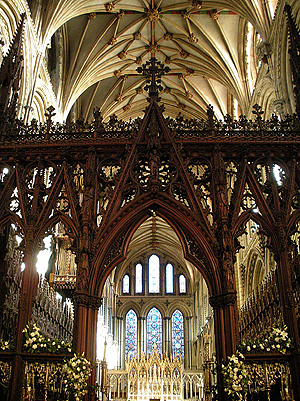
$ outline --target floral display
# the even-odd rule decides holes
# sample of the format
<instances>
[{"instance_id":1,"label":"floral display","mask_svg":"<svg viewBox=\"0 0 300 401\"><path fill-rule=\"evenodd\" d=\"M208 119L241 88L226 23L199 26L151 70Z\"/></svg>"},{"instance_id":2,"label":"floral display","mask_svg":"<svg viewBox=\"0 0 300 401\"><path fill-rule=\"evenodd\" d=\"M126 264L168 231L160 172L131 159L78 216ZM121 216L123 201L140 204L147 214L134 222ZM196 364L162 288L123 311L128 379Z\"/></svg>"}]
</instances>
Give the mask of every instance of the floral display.
<instances>
[{"instance_id":1,"label":"floral display","mask_svg":"<svg viewBox=\"0 0 300 401\"><path fill-rule=\"evenodd\" d=\"M74 396L75 400L77 401L81 400L84 395L86 394L88 387L87 381L91 373L91 363L82 355L73 354L75 356L66 362L63 369L64 373L64 380L66 391Z\"/></svg>"},{"instance_id":2,"label":"floral display","mask_svg":"<svg viewBox=\"0 0 300 401\"><path fill-rule=\"evenodd\" d=\"M42 352L47 353L63 353L72 351L72 347L71 343L69 343L55 339L47 338L42 335L40 330L36 324L27 325L23 331L25 338L24 348L27 352L34 353Z\"/></svg>"},{"instance_id":3,"label":"floral display","mask_svg":"<svg viewBox=\"0 0 300 401\"><path fill-rule=\"evenodd\" d=\"M0 347L1 351L7 351L11 350L13 345L11 341L5 341L2 339L0 339Z\"/></svg>"},{"instance_id":4,"label":"floral display","mask_svg":"<svg viewBox=\"0 0 300 401\"><path fill-rule=\"evenodd\" d=\"M228 395L231 400L243 400L248 390L249 380L247 371L243 360L244 356L238 351L226 360L228 362L224 365L222 365L222 375L223 373L225 391Z\"/></svg>"},{"instance_id":5,"label":"floral display","mask_svg":"<svg viewBox=\"0 0 300 401\"><path fill-rule=\"evenodd\" d=\"M66 393L73 396L76 401L79 401L86 394L88 386L87 382L91 372L91 363L82 355L73 354L75 355L70 359L66 359L63 368L63 380ZM55 339L48 338L42 335L41 331L36 324L31 324L26 326L23 331L25 339L24 347L27 352L34 353L69 353L72 351L71 344L66 342Z\"/></svg>"},{"instance_id":6,"label":"floral display","mask_svg":"<svg viewBox=\"0 0 300 401\"><path fill-rule=\"evenodd\" d=\"M240 352L250 352L254 353L261 352L278 352L284 354L292 347L291 339L289 338L286 326L284 326L283 329L273 328L269 335L266 338L262 339L259 338L254 340L243 342L239 347Z\"/></svg>"}]
</instances>

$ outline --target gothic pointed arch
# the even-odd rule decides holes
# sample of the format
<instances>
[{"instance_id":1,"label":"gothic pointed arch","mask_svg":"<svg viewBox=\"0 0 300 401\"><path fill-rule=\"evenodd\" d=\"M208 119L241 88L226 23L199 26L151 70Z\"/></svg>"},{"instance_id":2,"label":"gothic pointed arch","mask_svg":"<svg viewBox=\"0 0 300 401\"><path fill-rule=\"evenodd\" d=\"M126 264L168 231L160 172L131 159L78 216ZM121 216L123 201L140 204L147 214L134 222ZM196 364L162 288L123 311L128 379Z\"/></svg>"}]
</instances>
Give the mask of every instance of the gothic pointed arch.
<instances>
[{"instance_id":1,"label":"gothic pointed arch","mask_svg":"<svg viewBox=\"0 0 300 401\"><path fill-rule=\"evenodd\" d=\"M187 220L187 215L179 212L179 210L171 208L170 205L166 208L165 202L158 201L159 197L155 196L151 203L149 199L141 204L137 204L136 207L127 208L124 219L117 218L118 223L113 225L110 231L110 242L102 241L92 270L95 280L90 283L90 291L98 293L104 284L106 278L116 264L125 258L127 248L129 241L136 229L149 215L149 209L155 207L157 214L167 221L175 231L180 239L182 244L185 257L197 266L207 281L211 293L217 292L219 287L219 275L216 261L214 257L212 248L200 227L193 224L193 220Z\"/></svg>"}]
</instances>

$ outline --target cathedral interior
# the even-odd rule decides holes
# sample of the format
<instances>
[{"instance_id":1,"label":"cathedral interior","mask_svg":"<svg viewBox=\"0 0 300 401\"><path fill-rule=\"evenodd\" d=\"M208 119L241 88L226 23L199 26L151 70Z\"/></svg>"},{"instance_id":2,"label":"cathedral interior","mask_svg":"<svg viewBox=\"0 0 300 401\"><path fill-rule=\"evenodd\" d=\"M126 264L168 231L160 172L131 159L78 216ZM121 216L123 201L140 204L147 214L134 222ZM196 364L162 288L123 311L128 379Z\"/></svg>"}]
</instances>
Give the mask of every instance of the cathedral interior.
<instances>
[{"instance_id":1,"label":"cathedral interior","mask_svg":"<svg viewBox=\"0 0 300 401\"><path fill-rule=\"evenodd\" d=\"M300 400L300 27L300 2L296 0L113 0L2 0L0 4L0 399L4 401L46 400L127 401Z\"/></svg>"}]
</instances>

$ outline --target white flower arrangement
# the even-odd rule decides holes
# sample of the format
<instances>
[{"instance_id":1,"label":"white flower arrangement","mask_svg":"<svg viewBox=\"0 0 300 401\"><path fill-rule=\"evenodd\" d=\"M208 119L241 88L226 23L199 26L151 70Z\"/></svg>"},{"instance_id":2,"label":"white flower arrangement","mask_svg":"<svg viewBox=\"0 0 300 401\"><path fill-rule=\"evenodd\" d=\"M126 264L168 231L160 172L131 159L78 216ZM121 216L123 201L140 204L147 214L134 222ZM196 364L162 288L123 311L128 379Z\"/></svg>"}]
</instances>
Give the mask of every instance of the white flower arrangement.
<instances>
[{"instance_id":1,"label":"white flower arrangement","mask_svg":"<svg viewBox=\"0 0 300 401\"><path fill-rule=\"evenodd\" d=\"M292 347L292 343L290 338L289 338L286 326L284 326L283 329L273 328L267 338L263 339L258 339L246 342L244 342L239 346L239 350L243 352L255 352L253 353L262 352L278 352L284 354Z\"/></svg>"},{"instance_id":2,"label":"white flower arrangement","mask_svg":"<svg viewBox=\"0 0 300 401\"><path fill-rule=\"evenodd\" d=\"M66 362L63 368L64 376L64 382L66 391L73 395L76 401L80 401L87 392L88 386L87 382L90 376L91 372L91 363L85 358L83 354L81 356L74 353L74 357L67 361Z\"/></svg>"},{"instance_id":3,"label":"white flower arrangement","mask_svg":"<svg viewBox=\"0 0 300 401\"><path fill-rule=\"evenodd\" d=\"M39 327L35 324L27 325L23 331L25 338L24 349L31 353L42 353L40 352L49 353L59 353L72 352L72 347L71 343L63 342L65 341L60 341L56 339L46 338L41 334Z\"/></svg>"},{"instance_id":4,"label":"white flower arrangement","mask_svg":"<svg viewBox=\"0 0 300 401\"><path fill-rule=\"evenodd\" d=\"M222 365L222 375L223 373L225 391L228 395L231 400L244 400L246 394L248 390L249 381L248 374L243 361L244 357L238 350L237 352L227 359L227 363L224 365Z\"/></svg>"},{"instance_id":5,"label":"white flower arrangement","mask_svg":"<svg viewBox=\"0 0 300 401\"><path fill-rule=\"evenodd\" d=\"M9 351L13 348L13 344L12 341L6 341L2 339L0 339L0 347L1 351Z\"/></svg>"},{"instance_id":6,"label":"white flower arrangement","mask_svg":"<svg viewBox=\"0 0 300 401\"><path fill-rule=\"evenodd\" d=\"M91 363L82 355L73 354L75 355L70 359L65 361L63 368L63 379L65 386L65 391L74 396L75 401L80 401L87 391L88 386L87 382L91 372ZM72 351L71 344L63 341L59 341L55 339L45 338L36 324L31 324L26 326L23 331L25 338L24 349L31 353L62 353L66 352L69 353Z\"/></svg>"}]
</instances>

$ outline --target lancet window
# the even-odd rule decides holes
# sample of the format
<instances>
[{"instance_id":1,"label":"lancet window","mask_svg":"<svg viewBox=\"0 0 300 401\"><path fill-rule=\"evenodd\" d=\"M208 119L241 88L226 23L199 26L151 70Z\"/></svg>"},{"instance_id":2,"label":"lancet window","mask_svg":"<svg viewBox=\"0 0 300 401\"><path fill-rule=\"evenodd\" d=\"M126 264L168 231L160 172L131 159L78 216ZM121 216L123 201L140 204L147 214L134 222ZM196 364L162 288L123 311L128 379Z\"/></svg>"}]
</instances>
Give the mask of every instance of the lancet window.
<instances>
[{"instance_id":1,"label":"lancet window","mask_svg":"<svg viewBox=\"0 0 300 401\"><path fill-rule=\"evenodd\" d=\"M173 312L171 319L172 325L172 349L173 357L179 357L183 358L184 356L184 320L183 315L178 309Z\"/></svg>"},{"instance_id":2,"label":"lancet window","mask_svg":"<svg viewBox=\"0 0 300 401\"><path fill-rule=\"evenodd\" d=\"M143 291L143 268L141 264L139 263L137 263L135 269L135 292L138 293L142 293Z\"/></svg>"},{"instance_id":3,"label":"lancet window","mask_svg":"<svg viewBox=\"0 0 300 401\"><path fill-rule=\"evenodd\" d=\"M174 284L173 269L173 265L169 263L166 266L166 293L173 293L174 291Z\"/></svg>"},{"instance_id":4,"label":"lancet window","mask_svg":"<svg viewBox=\"0 0 300 401\"><path fill-rule=\"evenodd\" d=\"M126 274L123 278L123 284L122 282L123 289L122 287L123 294L129 294L130 290L130 279L128 274Z\"/></svg>"},{"instance_id":5,"label":"lancet window","mask_svg":"<svg viewBox=\"0 0 300 401\"><path fill-rule=\"evenodd\" d=\"M181 274L179 277L179 293L186 293L187 289L186 288L186 280L185 276Z\"/></svg>"},{"instance_id":6,"label":"lancet window","mask_svg":"<svg viewBox=\"0 0 300 401\"><path fill-rule=\"evenodd\" d=\"M154 307L148 312L147 317L147 353L149 354L152 352L153 348L157 348L158 353L162 354L162 316L160 312L157 308Z\"/></svg>"},{"instance_id":7,"label":"lancet window","mask_svg":"<svg viewBox=\"0 0 300 401\"><path fill-rule=\"evenodd\" d=\"M133 311L132 309L127 312L125 322L125 357L132 357L136 355L137 353L137 316L134 310Z\"/></svg>"},{"instance_id":8,"label":"lancet window","mask_svg":"<svg viewBox=\"0 0 300 401\"><path fill-rule=\"evenodd\" d=\"M154 254L150 256L149 261L149 270L148 268L149 274L149 293L159 293L160 291L160 261L158 256Z\"/></svg>"},{"instance_id":9,"label":"lancet window","mask_svg":"<svg viewBox=\"0 0 300 401\"><path fill-rule=\"evenodd\" d=\"M121 291L123 295L130 295L139 294L143 295L158 294L162 295L166 294L171 295L186 294L188 291L188 282L185 275L181 273L182 271L181 267L169 259L153 254L152 255L139 257L141 258L126 269L126 273L123 277Z\"/></svg>"},{"instance_id":10,"label":"lancet window","mask_svg":"<svg viewBox=\"0 0 300 401\"><path fill-rule=\"evenodd\" d=\"M151 354L154 348L159 354L168 353L169 347L167 339L171 339L171 352L173 357L179 357L184 358L185 353L184 320L183 313L177 308L171 315L171 324L163 325L163 316L157 307L152 307L146 315L145 324L146 332L141 327L139 330L138 325L143 325L144 319L140 319L135 311L131 309L125 314L125 359L130 358L137 355L138 339L138 330L143 336L142 332L146 336L139 339L141 348L139 352L143 353L143 344L145 344L145 351L147 354ZM165 330L169 331L166 333L163 331ZM170 318L166 318L167 321Z\"/></svg>"}]
</instances>

